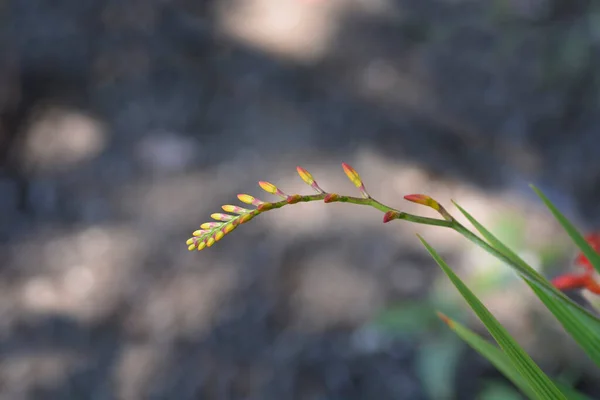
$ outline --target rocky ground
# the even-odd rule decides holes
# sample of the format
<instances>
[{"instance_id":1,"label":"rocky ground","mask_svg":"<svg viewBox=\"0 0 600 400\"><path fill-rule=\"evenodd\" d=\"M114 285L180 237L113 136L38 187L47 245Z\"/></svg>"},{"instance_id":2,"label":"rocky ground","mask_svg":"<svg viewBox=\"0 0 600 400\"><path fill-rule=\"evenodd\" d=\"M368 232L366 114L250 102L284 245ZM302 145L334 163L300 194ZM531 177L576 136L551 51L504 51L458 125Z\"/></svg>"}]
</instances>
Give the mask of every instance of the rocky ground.
<instances>
[{"instance_id":1,"label":"rocky ground","mask_svg":"<svg viewBox=\"0 0 600 400\"><path fill-rule=\"evenodd\" d=\"M0 27L0 147L3 172L0 181L0 399L427 399L433 397L418 365L428 334L388 336L371 329L371 321L383 310L399 302L430 298L440 280L436 267L418 245L413 232L422 232L464 275L477 274L470 266L486 258L449 232L403 224L381 225L381 214L348 206L299 205L263 216L203 253L187 253L184 243L194 229L241 191L258 195L257 180L270 180L289 192L308 190L295 175L295 165L304 165L325 187L352 192L338 164L345 160L360 171L372 194L384 202L401 205L402 194L426 192L446 203L453 197L487 223L509 214L522 217L526 244L566 243L559 229L528 192L526 182L537 182L583 229L597 228L600 166L596 152L600 141L598 60L600 7L587 1L297 0L231 0L196 2L185 0L63 0L54 2L13 0L0 5L5 22ZM548 353L547 348L562 335L529 299L527 291L516 284L487 294L493 310L550 371L585 370L586 362L569 343ZM490 366L463 348L456 368L454 398L475 399L487 379L500 379ZM598 397L597 373L583 373L579 384Z\"/></svg>"}]
</instances>

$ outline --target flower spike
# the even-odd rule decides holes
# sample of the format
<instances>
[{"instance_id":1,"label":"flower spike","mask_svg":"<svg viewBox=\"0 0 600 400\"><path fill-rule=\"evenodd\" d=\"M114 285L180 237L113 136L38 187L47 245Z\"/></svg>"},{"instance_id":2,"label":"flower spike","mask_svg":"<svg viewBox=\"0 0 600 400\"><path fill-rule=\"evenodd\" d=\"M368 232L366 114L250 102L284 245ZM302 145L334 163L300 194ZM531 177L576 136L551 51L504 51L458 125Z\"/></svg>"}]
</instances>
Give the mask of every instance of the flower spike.
<instances>
[{"instance_id":1,"label":"flower spike","mask_svg":"<svg viewBox=\"0 0 600 400\"><path fill-rule=\"evenodd\" d=\"M430 207L439 212L440 206L441 208L440 204L429 196L421 194L411 194L413 195L408 195L404 196L404 200L405 199L412 202Z\"/></svg>"},{"instance_id":2,"label":"flower spike","mask_svg":"<svg viewBox=\"0 0 600 400\"><path fill-rule=\"evenodd\" d=\"M358 188L364 198L370 198L370 196L367 192L363 183L357 171L348 164L342 163L343 170L352 183Z\"/></svg>"},{"instance_id":3,"label":"flower spike","mask_svg":"<svg viewBox=\"0 0 600 400\"><path fill-rule=\"evenodd\" d=\"M314 179L312 175L305 169L299 166L297 166L297 171L302 180L307 184L313 188L316 192L320 194L324 194L325 192L326 191L322 190Z\"/></svg>"},{"instance_id":4,"label":"flower spike","mask_svg":"<svg viewBox=\"0 0 600 400\"><path fill-rule=\"evenodd\" d=\"M259 181L259 186L265 191L271 194L273 194L285 199L285 198L289 197L288 195L283 192L278 188L274 185L272 183L263 181Z\"/></svg>"},{"instance_id":5,"label":"flower spike","mask_svg":"<svg viewBox=\"0 0 600 400\"><path fill-rule=\"evenodd\" d=\"M296 194L289 195L285 193L272 183L265 181L259 181L259 186L268 193L280 196L281 200L273 202L266 202L247 194L237 194L238 199L243 203L255 206L256 208L247 208L225 203L221 208L226 213L214 213L210 215L215 221L203 222L199 228L193 232L192 237L186 240L186 245L190 251L195 250L199 251L212 246L238 227L250 221L257 216L267 211L302 202L324 201L326 203L340 202L370 206L385 212L384 223L395 219L451 227L447 221L421 217L408 214L391 208L371 198L357 172L347 164L343 163L343 169L350 180L360 190L362 197L347 196L335 193L328 193L321 189L310 173L302 167L297 166L297 171L302 180L318 193L310 195Z\"/></svg>"}]
</instances>

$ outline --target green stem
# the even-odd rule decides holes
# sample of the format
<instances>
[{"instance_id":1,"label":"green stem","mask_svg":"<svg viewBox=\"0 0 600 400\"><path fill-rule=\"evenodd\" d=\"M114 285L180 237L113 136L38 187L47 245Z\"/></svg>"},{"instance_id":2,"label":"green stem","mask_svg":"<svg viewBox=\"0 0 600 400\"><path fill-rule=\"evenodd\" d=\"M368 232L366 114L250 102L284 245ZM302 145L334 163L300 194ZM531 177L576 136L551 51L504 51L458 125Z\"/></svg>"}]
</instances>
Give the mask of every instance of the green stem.
<instances>
[{"instance_id":1,"label":"green stem","mask_svg":"<svg viewBox=\"0 0 600 400\"><path fill-rule=\"evenodd\" d=\"M330 202L346 203L369 206L385 213L394 211L395 215L394 219L404 220L415 223L435 226L439 226L451 228L454 227L454 222L440 219L419 216L400 211L394 208L388 206L370 197L368 198L362 198L350 196L346 196L338 195L338 197ZM323 201L328 194L305 195L300 197L299 202L304 202ZM287 199L278 202L270 203L269 209L276 209L290 204Z\"/></svg>"},{"instance_id":2,"label":"green stem","mask_svg":"<svg viewBox=\"0 0 600 400\"><path fill-rule=\"evenodd\" d=\"M444 227L452 229L457 232L470 241L501 260L512 265L516 265L510 259L457 221L440 206L438 210L445 219L439 219L420 216L404 212L388 206L378 201L371 197L357 197L328 193L322 193L311 195L294 195L280 201L271 203L263 203L246 215L247 218L245 222L267 211L284 207L284 206L301 202L325 201L329 203L338 202L369 206L389 215L389 220L395 219L402 220L418 224ZM203 235L207 238L212 237L214 233L222 228L217 227ZM523 272L526 277L535 281L539 278ZM246 217L240 214L232 223Z\"/></svg>"},{"instance_id":3,"label":"green stem","mask_svg":"<svg viewBox=\"0 0 600 400\"><path fill-rule=\"evenodd\" d=\"M393 219L405 220L413 223L450 228L458 233L493 256L510 265L516 264L508 257L489 244L448 214L445 210L439 212L446 214L446 219L438 219L419 216L400 211L394 208L388 206L370 197L365 198L337 195L329 200L331 203L336 202L370 206L384 213L393 212ZM323 201L329 194L320 194L303 196L298 200L302 202ZM527 279L535 282L539 280L539 276L533 276L517 266L516 266ZM280 208L289 204L287 199L275 203L271 203L271 208Z\"/></svg>"}]
</instances>

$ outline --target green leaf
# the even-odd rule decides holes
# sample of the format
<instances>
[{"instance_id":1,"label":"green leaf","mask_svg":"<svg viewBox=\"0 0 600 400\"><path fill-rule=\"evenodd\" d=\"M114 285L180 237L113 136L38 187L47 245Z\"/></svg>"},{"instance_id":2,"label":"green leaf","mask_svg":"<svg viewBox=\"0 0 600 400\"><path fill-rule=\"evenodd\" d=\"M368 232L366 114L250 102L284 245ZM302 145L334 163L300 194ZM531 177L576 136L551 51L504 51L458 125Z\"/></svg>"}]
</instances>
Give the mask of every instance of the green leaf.
<instances>
[{"instance_id":1,"label":"green leaf","mask_svg":"<svg viewBox=\"0 0 600 400\"><path fill-rule=\"evenodd\" d=\"M557 220L563 227L567 233L592 264L598 273L600 273L600 254L594 250L581 234L580 234L576 228L554 205L538 188L531 184L530 186L546 205Z\"/></svg>"},{"instance_id":2,"label":"green leaf","mask_svg":"<svg viewBox=\"0 0 600 400\"><path fill-rule=\"evenodd\" d=\"M486 382L482 391L478 394L477 399L480 400L522 400L523 396L515 389L511 386L502 383L491 381L493 382Z\"/></svg>"},{"instance_id":3,"label":"green leaf","mask_svg":"<svg viewBox=\"0 0 600 400\"><path fill-rule=\"evenodd\" d=\"M438 254L420 235L419 238L428 251L461 294L479 318L484 324L490 333L507 356L516 370L525 380L530 387L534 398L542 400L563 399L567 399L564 395L549 378L511 336L482 303L459 278Z\"/></svg>"},{"instance_id":4,"label":"green leaf","mask_svg":"<svg viewBox=\"0 0 600 400\"><path fill-rule=\"evenodd\" d=\"M569 400L594 400L589 397L588 396L581 393L569 386L556 382L557 386L561 389L562 392L566 394Z\"/></svg>"},{"instance_id":5,"label":"green leaf","mask_svg":"<svg viewBox=\"0 0 600 400\"><path fill-rule=\"evenodd\" d=\"M525 379L518 373L505 353L499 348L486 340L465 326L446 316L444 314L438 313L441 319L462 339L471 347L485 358L509 380L524 394L530 398L535 398L535 395ZM570 400L590 400L588 397L563 384L555 383Z\"/></svg>"},{"instance_id":6,"label":"green leaf","mask_svg":"<svg viewBox=\"0 0 600 400\"><path fill-rule=\"evenodd\" d=\"M527 381L518 373L511 362L501 349L495 346L482 338L477 334L461 324L438 312L441 319L461 338L470 346L484 357L529 398L535 398L535 395Z\"/></svg>"},{"instance_id":7,"label":"green leaf","mask_svg":"<svg viewBox=\"0 0 600 400\"><path fill-rule=\"evenodd\" d=\"M600 319L589 312L574 302L557 289L546 279L538 272L525 263L517 263L508 256L489 244L460 224L458 222L454 227L455 230L463 235L469 240L500 260L504 262L514 270L519 275L549 294L562 299L570 304L573 308L578 309L582 312L589 314L590 318L597 319L600 325ZM479 224L463 209L455 203L454 203L461 211L478 229L483 227Z\"/></svg>"},{"instance_id":8,"label":"green leaf","mask_svg":"<svg viewBox=\"0 0 600 400\"><path fill-rule=\"evenodd\" d=\"M591 359L600 367L600 320L588 311L574 302L554 287L540 274L532 268L514 252L497 238L458 204L454 203L461 212L493 247L507 258L510 266L517 266L519 270L528 270L528 277L523 276L525 281L544 304L558 320L564 328L584 350ZM550 292L547 288L543 289L530 280L529 276L539 275L539 279L546 281L551 287Z\"/></svg>"}]
</instances>

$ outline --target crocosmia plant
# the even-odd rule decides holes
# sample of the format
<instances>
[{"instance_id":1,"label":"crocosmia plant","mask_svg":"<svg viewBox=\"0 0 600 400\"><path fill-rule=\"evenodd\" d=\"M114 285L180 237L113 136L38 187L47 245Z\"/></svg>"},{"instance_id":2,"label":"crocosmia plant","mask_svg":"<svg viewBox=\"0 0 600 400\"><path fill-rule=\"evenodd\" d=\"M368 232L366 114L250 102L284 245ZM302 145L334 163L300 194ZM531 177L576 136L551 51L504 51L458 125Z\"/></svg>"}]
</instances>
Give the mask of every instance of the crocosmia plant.
<instances>
[{"instance_id":1,"label":"crocosmia plant","mask_svg":"<svg viewBox=\"0 0 600 400\"><path fill-rule=\"evenodd\" d=\"M564 294L563 290L586 290L600 295L600 283L597 279L600 268L600 232L583 237L569 220L561 213L539 189L532 187L581 252L574 262L581 272L564 274L550 281L529 265L495 236L458 204L454 203L459 212L474 226L474 231L467 228L434 199L424 194L411 194L404 196L405 200L431 208L439 214L439 219L410 214L384 204L371 196L357 171L348 164L342 163L343 171L357 189L358 196L350 196L324 190L310 173L302 167L297 167L298 176L313 190L314 194L288 194L270 182L260 181L259 186L266 192L277 197L278 201L264 201L247 194L238 194L238 200L246 206L222 205L223 213L215 213L210 216L216 221L202 223L186 243L190 251L201 250L212 246L237 228L263 213L300 202L347 203L375 208L383 213L383 222L402 221L435 226L453 230L502 261L523 279L524 283L529 287L591 360L600 368L600 319L597 314L579 305ZM425 239L419 236L419 240L485 326L496 343L487 341L465 326L440 312L438 316L459 336L500 370L523 394L532 399L587 399L585 395L578 393L548 377L477 297L454 272Z\"/></svg>"}]
</instances>

